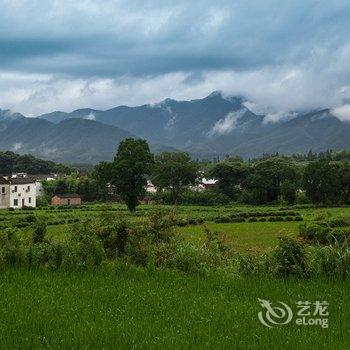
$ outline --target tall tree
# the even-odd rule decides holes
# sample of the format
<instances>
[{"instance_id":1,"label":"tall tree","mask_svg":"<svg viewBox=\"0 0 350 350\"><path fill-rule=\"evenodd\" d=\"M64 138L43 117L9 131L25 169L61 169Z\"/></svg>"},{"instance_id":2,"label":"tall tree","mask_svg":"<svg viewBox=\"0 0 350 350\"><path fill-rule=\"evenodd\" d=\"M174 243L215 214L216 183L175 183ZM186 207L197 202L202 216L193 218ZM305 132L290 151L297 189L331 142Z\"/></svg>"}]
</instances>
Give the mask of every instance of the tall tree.
<instances>
[{"instance_id":1,"label":"tall tree","mask_svg":"<svg viewBox=\"0 0 350 350\"><path fill-rule=\"evenodd\" d=\"M350 204L350 162L335 162L333 163L336 169L337 175L338 173L341 188L341 192L342 202L346 204Z\"/></svg>"},{"instance_id":2,"label":"tall tree","mask_svg":"<svg viewBox=\"0 0 350 350\"><path fill-rule=\"evenodd\" d=\"M146 175L150 174L154 159L154 158L150 151L147 141L140 139L127 138L121 142L118 149L112 166L111 177L111 184L114 185L117 192L123 199L131 212L135 211L138 204L138 197L145 195L145 186L147 182Z\"/></svg>"},{"instance_id":3,"label":"tall tree","mask_svg":"<svg viewBox=\"0 0 350 350\"><path fill-rule=\"evenodd\" d=\"M253 175L250 177L248 186L253 189L254 195L256 198L256 203L269 203L278 200L280 195L283 194L287 196L289 201L294 197L292 193L293 189L292 187L286 185L293 183L294 185L294 192L297 188L299 180L299 172L295 163L289 159L280 157L273 157L260 161L253 165L252 169Z\"/></svg>"},{"instance_id":4,"label":"tall tree","mask_svg":"<svg viewBox=\"0 0 350 350\"><path fill-rule=\"evenodd\" d=\"M247 165L243 163L243 161L239 159L233 158L228 158L223 161L215 165L209 173L211 177L218 180L218 185L220 192L232 198L237 199L237 197L243 187L249 173L249 169Z\"/></svg>"},{"instance_id":5,"label":"tall tree","mask_svg":"<svg viewBox=\"0 0 350 350\"><path fill-rule=\"evenodd\" d=\"M336 202L340 199L341 193L341 180L339 174L335 165L330 162L326 160L320 160L310 162L306 167L304 171L303 178L303 185L306 192L308 196L312 201L314 203L321 203L325 204L331 202Z\"/></svg>"},{"instance_id":6,"label":"tall tree","mask_svg":"<svg viewBox=\"0 0 350 350\"><path fill-rule=\"evenodd\" d=\"M187 153L181 152L164 152L155 157L155 164L152 179L155 186L161 189L166 189L171 191L173 203L176 204L183 189L187 186L195 183L199 167L190 157Z\"/></svg>"}]
</instances>

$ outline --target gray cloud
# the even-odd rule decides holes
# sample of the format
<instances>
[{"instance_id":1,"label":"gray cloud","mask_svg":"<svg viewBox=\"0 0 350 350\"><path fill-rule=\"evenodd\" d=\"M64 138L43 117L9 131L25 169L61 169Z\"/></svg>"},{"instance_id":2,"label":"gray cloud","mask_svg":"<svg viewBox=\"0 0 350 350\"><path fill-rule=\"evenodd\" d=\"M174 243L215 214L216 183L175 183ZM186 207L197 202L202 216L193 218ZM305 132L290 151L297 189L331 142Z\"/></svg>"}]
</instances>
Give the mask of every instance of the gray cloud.
<instances>
[{"instance_id":1,"label":"gray cloud","mask_svg":"<svg viewBox=\"0 0 350 350\"><path fill-rule=\"evenodd\" d=\"M225 117L225 118L218 120L211 129L208 134L209 138L215 135L222 135L227 134L236 128L237 122L239 118L243 116L246 111L246 109L241 109L240 111L228 113Z\"/></svg>"},{"instance_id":2,"label":"gray cloud","mask_svg":"<svg viewBox=\"0 0 350 350\"><path fill-rule=\"evenodd\" d=\"M36 114L58 109L68 110L80 107L108 108L120 104L156 103L166 97L179 98L197 98L219 89L228 94L243 94L260 110L264 110L271 114L318 107L339 107L350 95L350 21L350 3L344 0L328 2L316 0L295 0L285 1L269 0L249 2L243 0L193 1L131 1L105 0L101 2L90 0L69 1L65 0L0 0L0 106L29 114Z\"/></svg>"}]
</instances>

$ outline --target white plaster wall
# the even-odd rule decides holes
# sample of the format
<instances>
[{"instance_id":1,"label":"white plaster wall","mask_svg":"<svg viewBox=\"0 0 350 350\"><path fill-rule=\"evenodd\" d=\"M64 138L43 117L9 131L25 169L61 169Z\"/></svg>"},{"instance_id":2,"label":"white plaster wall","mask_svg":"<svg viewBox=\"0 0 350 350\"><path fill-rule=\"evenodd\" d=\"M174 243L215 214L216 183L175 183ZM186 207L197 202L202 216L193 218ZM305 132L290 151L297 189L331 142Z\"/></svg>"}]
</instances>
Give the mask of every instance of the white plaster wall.
<instances>
[{"instance_id":1,"label":"white plaster wall","mask_svg":"<svg viewBox=\"0 0 350 350\"><path fill-rule=\"evenodd\" d=\"M16 185L12 184L10 186L10 207L17 208L21 208L24 206L32 207L36 207L36 185L33 183L29 184L20 184ZM14 200L18 198L18 204L16 207L14 204ZM15 188L17 185L17 192L15 192ZM31 198L31 203L29 203L29 198ZM28 189L29 186L29 191ZM24 204L23 202L24 199Z\"/></svg>"}]
</instances>

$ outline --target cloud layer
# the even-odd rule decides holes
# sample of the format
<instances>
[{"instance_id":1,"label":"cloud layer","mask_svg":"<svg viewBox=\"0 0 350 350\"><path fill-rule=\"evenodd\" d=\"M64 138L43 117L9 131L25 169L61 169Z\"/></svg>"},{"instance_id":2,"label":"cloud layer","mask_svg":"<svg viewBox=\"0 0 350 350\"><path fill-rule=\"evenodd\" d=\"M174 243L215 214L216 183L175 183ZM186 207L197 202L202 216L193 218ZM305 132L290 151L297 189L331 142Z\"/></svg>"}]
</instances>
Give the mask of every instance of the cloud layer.
<instances>
[{"instance_id":1,"label":"cloud layer","mask_svg":"<svg viewBox=\"0 0 350 350\"><path fill-rule=\"evenodd\" d=\"M193 1L129 1L105 0L101 2L90 0L0 0L0 106L33 115L58 109L67 111L81 107L108 108L120 104L154 103L167 97L188 99L202 97L214 90L221 90L227 94L243 94L260 110L276 113L320 107L337 108L350 97L350 5L348 1L291 0L287 1L268 0L249 2L243 0Z\"/></svg>"},{"instance_id":2,"label":"cloud layer","mask_svg":"<svg viewBox=\"0 0 350 350\"><path fill-rule=\"evenodd\" d=\"M226 115L225 118L218 120L211 129L208 135L210 137L217 135L222 135L230 133L232 130L236 128L238 119L243 116L247 109L243 109L236 112L231 112Z\"/></svg>"}]
</instances>

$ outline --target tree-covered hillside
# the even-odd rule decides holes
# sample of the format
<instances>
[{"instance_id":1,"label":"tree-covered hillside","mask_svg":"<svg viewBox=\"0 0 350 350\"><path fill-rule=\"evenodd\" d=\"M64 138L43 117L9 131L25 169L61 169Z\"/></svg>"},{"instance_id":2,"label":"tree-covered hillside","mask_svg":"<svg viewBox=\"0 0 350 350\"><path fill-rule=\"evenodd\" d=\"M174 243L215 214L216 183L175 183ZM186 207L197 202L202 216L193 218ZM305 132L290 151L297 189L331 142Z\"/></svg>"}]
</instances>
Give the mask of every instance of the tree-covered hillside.
<instances>
[{"instance_id":1,"label":"tree-covered hillside","mask_svg":"<svg viewBox=\"0 0 350 350\"><path fill-rule=\"evenodd\" d=\"M31 155L21 155L11 152L0 152L0 174L5 175L17 172L25 172L29 174L38 174L61 173L69 173L73 170L68 166L61 164L36 158Z\"/></svg>"}]
</instances>

